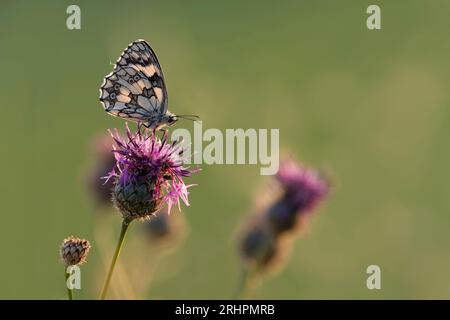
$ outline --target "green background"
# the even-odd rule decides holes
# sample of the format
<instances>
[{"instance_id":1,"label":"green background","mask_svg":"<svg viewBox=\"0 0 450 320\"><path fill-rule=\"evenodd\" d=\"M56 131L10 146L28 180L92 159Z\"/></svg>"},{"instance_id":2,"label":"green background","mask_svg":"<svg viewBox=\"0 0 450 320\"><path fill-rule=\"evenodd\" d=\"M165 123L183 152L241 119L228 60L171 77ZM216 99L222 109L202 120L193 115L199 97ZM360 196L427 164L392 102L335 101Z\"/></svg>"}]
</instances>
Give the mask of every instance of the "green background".
<instances>
[{"instance_id":1,"label":"green background","mask_svg":"<svg viewBox=\"0 0 450 320\"><path fill-rule=\"evenodd\" d=\"M279 128L281 153L289 153L310 166L324 168L332 174L333 191L314 219L308 232L296 242L289 264L277 275L269 278L255 291L255 298L294 299L327 298L450 298L450 239L449 190L450 78L449 1L417 1L187 1L3 1L0 10L1 177L0 270L0 298L65 299L62 267L57 252L62 239L71 234L92 240L96 218L83 178L92 163L91 140L111 127L123 128L124 121L106 115L98 100L98 87L123 49L135 39L144 38L154 47L164 70L172 112L200 114L205 128ZM190 207L182 209L190 231L176 252L163 258L162 267L155 269L150 256L148 268L153 270L152 288L142 297L168 299L231 298L241 270L235 243L236 230L252 209L253 200L271 178L259 175L259 165L203 165L202 172L186 182L199 184L191 190ZM75 294L81 298L95 298L103 277L94 240L94 247L83 271L83 291ZM366 289L366 268L373 263L382 268L382 291ZM367 5L379 4L382 12L382 30L371 31L366 28ZM66 29L66 6L75 3L81 7L82 30ZM108 222L118 234L121 216L115 213ZM139 255L149 254L144 248L138 252L126 244L125 251ZM177 127L193 128L190 122L178 122Z\"/></svg>"}]
</instances>

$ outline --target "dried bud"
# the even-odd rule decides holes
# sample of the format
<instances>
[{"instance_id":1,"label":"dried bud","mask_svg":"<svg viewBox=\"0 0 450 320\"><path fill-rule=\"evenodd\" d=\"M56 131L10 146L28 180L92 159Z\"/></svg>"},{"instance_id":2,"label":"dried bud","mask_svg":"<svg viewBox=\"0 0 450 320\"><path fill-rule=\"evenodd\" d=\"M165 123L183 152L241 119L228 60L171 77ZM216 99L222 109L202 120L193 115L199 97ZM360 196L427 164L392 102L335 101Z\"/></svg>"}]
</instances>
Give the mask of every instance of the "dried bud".
<instances>
[{"instance_id":1,"label":"dried bud","mask_svg":"<svg viewBox=\"0 0 450 320\"><path fill-rule=\"evenodd\" d=\"M60 248L60 255L66 267L73 265L80 265L84 263L91 247L89 241L71 236L65 239L64 240Z\"/></svg>"}]
</instances>

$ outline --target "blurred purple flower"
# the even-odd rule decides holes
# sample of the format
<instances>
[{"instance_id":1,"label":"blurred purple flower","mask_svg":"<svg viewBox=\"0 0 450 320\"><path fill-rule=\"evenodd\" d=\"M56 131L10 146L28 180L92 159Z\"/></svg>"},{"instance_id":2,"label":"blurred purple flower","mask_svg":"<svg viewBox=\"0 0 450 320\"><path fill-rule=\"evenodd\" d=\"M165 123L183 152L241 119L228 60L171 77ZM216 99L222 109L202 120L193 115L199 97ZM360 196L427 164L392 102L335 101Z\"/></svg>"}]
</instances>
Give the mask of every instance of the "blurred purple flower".
<instances>
[{"instance_id":1,"label":"blurred purple flower","mask_svg":"<svg viewBox=\"0 0 450 320\"><path fill-rule=\"evenodd\" d=\"M329 191L329 184L327 180L320 176L316 170L305 167L291 160L286 160L281 163L280 168L275 178L279 187L279 192L271 192L266 195L262 194L258 199L254 214L244 223L239 239L239 250L242 261L248 270L253 272L270 273L281 270L288 258L297 233L293 231L302 231L301 227L309 220L310 215L320 202L325 199Z\"/></svg>"},{"instance_id":2,"label":"blurred purple flower","mask_svg":"<svg viewBox=\"0 0 450 320\"><path fill-rule=\"evenodd\" d=\"M93 140L91 152L95 154L95 161L94 166L90 168L87 177L87 186L91 196L95 202L96 205L101 208L106 208L111 207L111 194L113 186L113 180L109 180L108 183L104 183L101 178L108 174L116 162L114 154L111 151L111 146L113 142L112 138L108 135L99 137Z\"/></svg>"},{"instance_id":3,"label":"blurred purple flower","mask_svg":"<svg viewBox=\"0 0 450 320\"><path fill-rule=\"evenodd\" d=\"M156 136L155 132L145 129L143 133L139 130L134 135L126 124L126 137L122 138L116 129L114 133L110 132L115 142L114 150L116 162L116 167L105 177L106 183L112 178L116 178L113 193L113 200L126 219L131 220L138 218L146 218L161 208L162 204L167 203L169 213L172 206L176 204L180 207L180 199L188 206L188 188L193 185L185 185L183 179L198 171L198 169L190 169L183 166L183 162L188 160L189 155L184 154L184 149L178 141L167 143L167 130L161 140Z\"/></svg>"},{"instance_id":4,"label":"blurred purple flower","mask_svg":"<svg viewBox=\"0 0 450 320\"><path fill-rule=\"evenodd\" d=\"M297 226L301 226L306 213L312 212L320 202L324 200L329 190L329 183L318 174L314 169L306 168L290 160L286 160L281 165L276 177L281 187L282 192L280 197L271 204L267 209L266 214L267 218L275 233L280 234L285 232L294 230Z\"/></svg>"},{"instance_id":5,"label":"blurred purple flower","mask_svg":"<svg viewBox=\"0 0 450 320\"><path fill-rule=\"evenodd\" d=\"M319 202L323 200L328 193L329 185L327 181L322 178L316 170L304 167L291 160L285 160L281 165L276 177L284 191L285 195L295 211L300 212L308 212L313 210Z\"/></svg>"}]
</instances>

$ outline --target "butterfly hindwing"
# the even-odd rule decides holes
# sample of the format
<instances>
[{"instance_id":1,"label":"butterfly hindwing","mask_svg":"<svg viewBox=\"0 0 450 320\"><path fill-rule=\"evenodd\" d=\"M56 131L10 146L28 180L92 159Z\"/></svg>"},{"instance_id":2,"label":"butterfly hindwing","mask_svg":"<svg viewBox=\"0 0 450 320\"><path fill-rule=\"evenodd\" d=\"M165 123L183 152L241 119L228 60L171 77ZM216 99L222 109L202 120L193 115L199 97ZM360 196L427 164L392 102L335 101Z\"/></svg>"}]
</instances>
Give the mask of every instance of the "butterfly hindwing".
<instances>
[{"instance_id":1,"label":"butterfly hindwing","mask_svg":"<svg viewBox=\"0 0 450 320\"><path fill-rule=\"evenodd\" d=\"M112 115L135 121L143 122L147 122L161 115L166 113L168 97L161 68L155 54L146 41L142 40L137 40L129 45L118 59L112 72L106 76L100 90L100 99L105 110Z\"/></svg>"}]
</instances>

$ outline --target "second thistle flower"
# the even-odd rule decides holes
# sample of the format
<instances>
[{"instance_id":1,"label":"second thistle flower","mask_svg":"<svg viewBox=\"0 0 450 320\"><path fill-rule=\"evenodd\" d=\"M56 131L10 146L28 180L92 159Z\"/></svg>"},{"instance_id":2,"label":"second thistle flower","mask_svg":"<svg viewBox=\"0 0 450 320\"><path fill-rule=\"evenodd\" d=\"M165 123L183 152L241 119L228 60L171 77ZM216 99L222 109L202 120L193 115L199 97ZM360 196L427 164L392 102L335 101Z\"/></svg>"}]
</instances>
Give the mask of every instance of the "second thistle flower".
<instances>
[{"instance_id":1,"label":"second thistle flower","mask_svg":"<svg viewBox=\"0 0 450 320\"><path fill-rule=\"evenodd\" d=\"M183 179L198 171L198 169L189 169L182 165L188 159L182 146L177 142L167 143L167 132L162 139L158 138L155 133L145 130L142 134L139 129L136 133L132 133L127 124L126 129L126 137L122 139L117 130L112 134L115 143L114 150L116 161L116 165L112 172L106 177L107 181L114 177L113 201L122 214L125 221L130 221L140 218L146 218L152 215L167 202L169 211L174 204L180 205L180 199L188 206L188 188L193 185L185 185Z\"/></svg>"},{"instance_id":2,"label":"second thistle flower","mask_svg":"<svg viewBox=\"0 0 450 320\"><path fill-rule=\"evenodd\" d=\"M313 212L317 205L325 199L329 191L329 182L325 179L315 170L311 168L307 168L290 160L285 160L281 165L276 177L282 191L280 197L269 206L266 213L267 219L273 230L277 235L292 231L302 226L302 223L309 213Z\"/></svg>"},{"instance_id":3,"label":"second thistle flower","mask_svg":"<svg viewBox=\"0 0 450 320\"><path fill-rule=\"evenodd\" d=\"M276 192L274 197L271 193L263 207L258 209L256 214L245 223L240 239L239 246L242 259L246 265L255 267L261 271L267 271L272 270L276 267L281 267L286 260L293 238L285 235L295 235L309 218L309 216L326 197L329 191L329 182L314 169L305 167L291 160L284 160L281 165L279 171L275 177L280 192Z\"/></svg>"}]
</instances>

